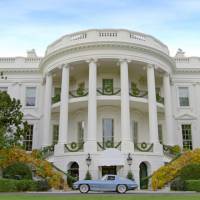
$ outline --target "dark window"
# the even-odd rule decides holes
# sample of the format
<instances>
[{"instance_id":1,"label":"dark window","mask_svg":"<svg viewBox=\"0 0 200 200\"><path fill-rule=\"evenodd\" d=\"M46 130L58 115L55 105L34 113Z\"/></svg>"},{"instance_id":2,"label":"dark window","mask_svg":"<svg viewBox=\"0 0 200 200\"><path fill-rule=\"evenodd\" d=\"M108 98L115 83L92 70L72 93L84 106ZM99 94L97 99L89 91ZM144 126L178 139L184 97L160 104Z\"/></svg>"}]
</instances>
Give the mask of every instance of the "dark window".
<instances>
[{"instance_id":1,"label":"dark window","mask_svg":"<svg viewBox=\"0 0 200 200\"><path fill-rule=\"evenodd\" d=\"M24 146L26 151L31 151L32 149L32 144L33 134L33 130L34 126L32 125L27 125L29 126L28 129L27 133L25 135L24 142Z\"/></svg>"},{"instance_id":2,"label":"dark window","mask_svg":"<svg viewBox=\"0 0 200 200\"><path fill-rule=\"evenodd\" d=\"M57 144L58 140L59 132L59 125L53 125L53 145Z\"/></svg>"},{"instance_id":3,"label":"dark window","mask_svg":"<svg viewBox=\"0 0 200 200\"><path fill-rule=\"evenodd\" d=\"M183 149L188 149L192 150L193 146L192 148L192 135L191 124L182 124L182 135L183 145Z\"/></svg>"}]
</instances>

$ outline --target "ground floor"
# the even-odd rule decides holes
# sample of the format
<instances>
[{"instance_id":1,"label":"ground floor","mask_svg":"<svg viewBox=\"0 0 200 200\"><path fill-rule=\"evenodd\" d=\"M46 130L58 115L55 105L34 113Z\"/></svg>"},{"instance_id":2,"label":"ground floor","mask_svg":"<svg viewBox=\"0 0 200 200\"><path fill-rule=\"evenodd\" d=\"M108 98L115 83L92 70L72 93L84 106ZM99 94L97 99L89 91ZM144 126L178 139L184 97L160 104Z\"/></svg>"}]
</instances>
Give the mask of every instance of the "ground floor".
<instances>
[{"instance_id":1,"label":"ground floor","mask_svg":"<svg viewBox=\"0 0 200 200\"><path fill-rule=\"evenodd\" d=\"M141 189L148 189L151 182L147 180L146 177L150 176L152 173L154 171L164 164L163 155L157 155L150 153L127 154L113 148L111 148L100 152L88 154L84 153L69 153L66 155L61 155L52 157L52 161L56 166L64 171L71 173L71 175L80 179L84 179L88 169L91 174L93 179L98 179L107 174L115 174L124 177L126 177L129 171L131 171L136 181Z\"/></svg>"}]
</instances>

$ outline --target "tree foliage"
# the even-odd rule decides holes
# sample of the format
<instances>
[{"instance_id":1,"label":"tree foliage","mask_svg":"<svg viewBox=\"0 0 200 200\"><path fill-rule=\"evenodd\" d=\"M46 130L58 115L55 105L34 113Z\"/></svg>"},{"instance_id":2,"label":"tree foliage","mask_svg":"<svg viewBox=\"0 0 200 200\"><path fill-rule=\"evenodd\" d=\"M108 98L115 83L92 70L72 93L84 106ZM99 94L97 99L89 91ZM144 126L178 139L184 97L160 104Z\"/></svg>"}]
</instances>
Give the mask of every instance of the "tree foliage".
<instances>
[{"instance_id":1,"label":"tree foliage","mask_svg":"<svg viewBox=\"0 0 200 200\"><path fill-rule=\"evenodd\" d=\"M0 149L15 146L22 146L23 144L22 140L23 141L25 134L28 130L28 123L23 121L23 113L20 111L22 106L21 105L20 101L15 99L14 97L13 99L6 93L8 92L1 92L0 90Z\"/></svg>"}]
</instances>

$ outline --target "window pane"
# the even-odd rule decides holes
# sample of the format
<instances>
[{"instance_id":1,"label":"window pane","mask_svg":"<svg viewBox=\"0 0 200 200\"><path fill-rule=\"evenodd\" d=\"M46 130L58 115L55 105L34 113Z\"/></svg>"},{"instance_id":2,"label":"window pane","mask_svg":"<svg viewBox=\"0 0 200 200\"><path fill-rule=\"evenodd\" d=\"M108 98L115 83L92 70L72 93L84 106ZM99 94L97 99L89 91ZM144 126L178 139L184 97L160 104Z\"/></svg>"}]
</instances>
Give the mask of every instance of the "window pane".
<instances>
[{"instance_id":1,"label":"window pane","mask_svg":"<svg viewBox=\"0 0 200 200\"><path fill-rule=\"evenodd\" d=\"M180 106L189 106L189 91L188 87L180 87L179 90L179 100Z\"/></svg>"},{"instance_id":2,"label":"window pane","mask_svg":"<svg viewBox=\"0 0 200 200\"><path fill-rule=\"evenodd\" d=\"M159 141L162 145L163 142L163 139L162 126L160 123L158 126L158 131Z\"/></svg>"},{"instance_id":3,"label":"window pane","mask_svg":"<svg viewBox=\"0 0 200 200\"><path fill-rule=\"evenodd\" d=\"M138 122L134 121L133 122L133 142L136 143L138 142Z\"/></svg>"},{"instance_id":4,"label":"window pane","mask_svg":"<svg viewBox=\"0 0 200 200\"><path fill-rule=\"evenodd\" d=\"M192 137L191 124L182 124L182 132L183 148L186 149L191 149L192 151Z\"/></svg>"},{"instance_id":5,"label":"window pane","mask_svg":"<svg viewBox=\"0 0 200 200\"><path fill-rule=\"evenodd\" d=\"M36 88L34 87L27 87L26 90L26 106L35 106L36 96Z\"/></svg>"},{"instance_id":6,"label":"window pane","mask_svg":"<svg viewBox=\"0 0 200 200\"><path fill-rule=\"evenodd\" d=\"M82 143L84 140L84 136L85 122L84 121L80 121L79 123L78 121L78 143Z\"/></svg>"},{"instance_id":7,"label":"window pane","mask_svg":"<svg viewBox=\"0 0 200 200\"><path fill-rule=\"evenodd\" d=\"M113 141L113 119L103 119L103 142L110 141L114 142Z\"/></svg>"},{"instance_id":8,"label":"window pane","mask_svg":"<svg viewBox=\"0 0 200 200\"><path fill-rule=\"evenodd\" d=\"M26 151L31 151L32 150L32 146L33 132L33 127L35 126L31 125L27 125L29 126L28 129L27 133L25 134L24 141L24 146Z\"/></svg>"},{"instance_id":9,"label":"window pane","mask_svg":"<svg viewBox=\"0 0 200 200\"><path fill-rule=\"evenodd\" d=\"M53 145L57 144L58 140L59 132L59 125L53 125Z\"/></svg>"}]
</instances>

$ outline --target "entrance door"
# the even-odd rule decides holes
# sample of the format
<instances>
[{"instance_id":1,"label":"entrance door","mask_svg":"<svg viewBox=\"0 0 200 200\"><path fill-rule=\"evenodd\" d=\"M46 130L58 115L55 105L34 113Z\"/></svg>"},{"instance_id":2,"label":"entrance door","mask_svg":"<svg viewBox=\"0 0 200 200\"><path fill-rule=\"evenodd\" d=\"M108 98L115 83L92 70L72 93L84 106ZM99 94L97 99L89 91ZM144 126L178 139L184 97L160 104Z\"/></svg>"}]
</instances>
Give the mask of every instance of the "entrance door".
<instances>
[{"instance_id":1,"label":"entrance door","mask_svg":"<svg viewBox=\"0 0 200 200\"><path fill-rule=\"evenodd\" d=\"M148 178L147 180L148 172L147 166L143 161L140 165L140 189L148 189Z\"/></svg>"},{"instance_id":2,"label":"entrance door","mask_svg":"<svg viewBox=\"0 0 200 200\"><path fill-rule=\"evenodd\" d=\"M116 175L117 175L117 170L116 166L102 166L102 176L109 174Z\"/></svg>"}]
</instances>

